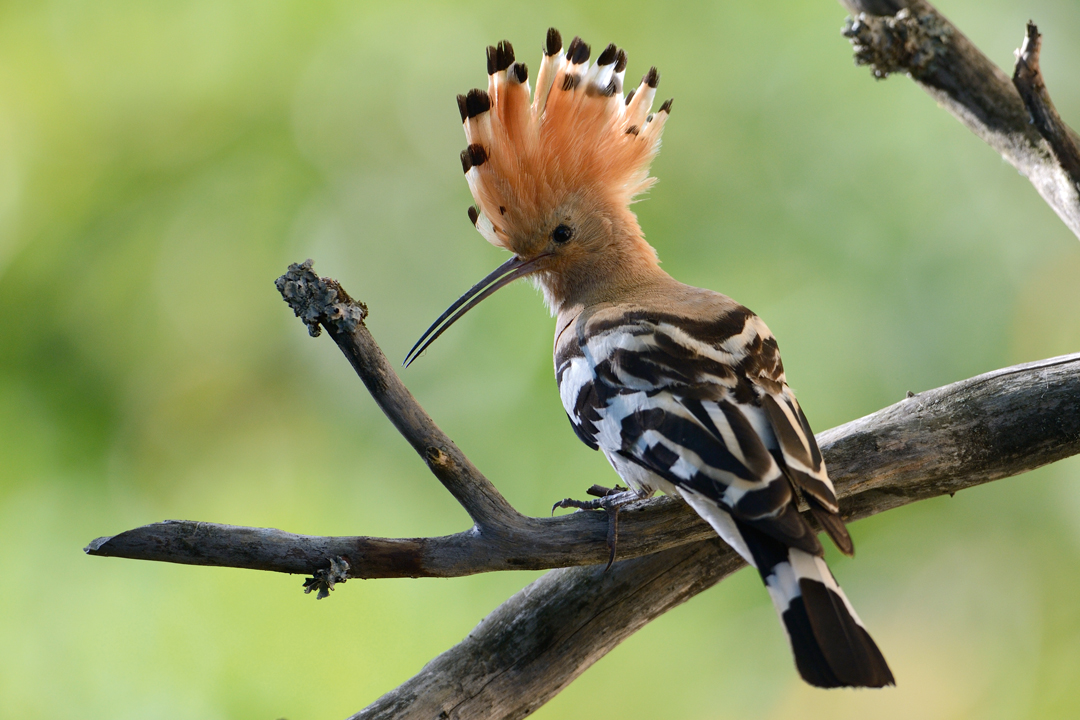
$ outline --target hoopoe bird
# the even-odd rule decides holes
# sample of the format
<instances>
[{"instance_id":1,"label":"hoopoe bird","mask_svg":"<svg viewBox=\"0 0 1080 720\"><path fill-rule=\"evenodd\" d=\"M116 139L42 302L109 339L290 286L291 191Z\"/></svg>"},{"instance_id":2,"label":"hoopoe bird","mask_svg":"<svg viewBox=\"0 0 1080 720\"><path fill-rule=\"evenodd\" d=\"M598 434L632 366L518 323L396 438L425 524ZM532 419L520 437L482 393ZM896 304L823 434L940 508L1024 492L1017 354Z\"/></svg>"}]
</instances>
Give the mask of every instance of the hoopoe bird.
<instances>
[{"instance_id":1,"label":"hoopoe bird","mask_svg":"<svg viewBox=\"0 0 1080 720\"><path fill-rule=\"evenodd\" d=\"M798 671L807 682L818 687L879 687L895 684L887 663L823 560L823 546L797 506L800 500L843 553L853 555L853 542L838 514L837 499L810 426L786 380L776 341L760 317L723 294L679 283L664 271L628 205L656 181L648 175L673 103L670 99L651 112L660 75L652 67L635 89L622 96L627 55L612 43L590 64L590 46L575 37L564 51L558 31L550 29L531 98L528 72L507 41L487 49L488 85L457 98L467 143L460 159L475 203L468 216L484 238L514 255L455 302L423 335L406 358L407 366L454 322L500 288L521 277L532 278L556 318L554 365L561 399L574 431L588 447L601 450L620 477L643 498L659 491L681 497L761 575L786 631Z\"/></svg>"}]
</instances>

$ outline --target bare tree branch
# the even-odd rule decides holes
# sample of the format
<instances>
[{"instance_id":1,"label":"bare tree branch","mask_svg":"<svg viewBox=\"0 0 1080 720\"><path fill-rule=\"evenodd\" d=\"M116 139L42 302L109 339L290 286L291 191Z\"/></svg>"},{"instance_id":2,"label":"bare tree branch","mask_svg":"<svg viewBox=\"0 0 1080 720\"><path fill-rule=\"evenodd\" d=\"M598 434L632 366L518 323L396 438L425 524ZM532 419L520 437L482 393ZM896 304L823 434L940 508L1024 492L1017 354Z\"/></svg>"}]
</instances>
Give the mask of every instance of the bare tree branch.
<instances>
[{"instance_id":1,"label":"bare tree branch","mask_svg":"<svg viewBox=\"0 0 1080 720\"><path fill-rule=\"evenodd\" d=\"M339 556L348 560L350 577L448 576L503 569L566 567L543 576L495 610L464 641L429 663L422 672L356 716L366 718L494 718L527 716L638 628L740 568L743 562L679 501L662 498L639 502L624 511L619 543L622 560L605 573L607 523L600 513L585 512L546 520L498 513L498 524L440 538L391 539L310 537L272 530L186 522L158 523L92 542L86 551L90 554L317 574ZM1007 368L912 396L878 412L818 435L818 440L835 481L846 521L855 520L901 505L1023 472L1080 452L1080 356L1076 354ZM452 447L399 381L362 322L367 310L347 297L335 281L316 278L309 263L289 269L306 284L301 317L330 327L341 318L354 318L330 333L374 395L395 387L394 401L379 403L405 437L426 439L412 444L427 458L427 437ZM455 481L467 485L458 492L466 497L479 474L455 448Z\"/></svg>"},{"instance_id":2,"label":"bare tree branch","mask_svg":"<svg viewBox=\"0 0 1080 720\"><path fill-rule=\"evenodd\" d=\"M459 644L429 662L420 673L351 718L355 720L470 719L525 718L559 692L595 662L644 625L716 583L744 565L742 559L716 538L617 563L605 574L603 565L550 571L494 610Z\"/></svg>"},{"instance_id":3,"label":"bare tree branch","mask_svg":"<svg viewBox=\"0 0 1080 720\"><path fill-rule=\"evenodd\" d=\"M604 513L588 512L553 518L530 518L517 513L444 434L408 392L363 323L368 308L352 300L335 280L315 276L309 262L290 266L289 272L277 280L278 289L315 337L325 327L389 419L472 517L476 526L451 536L428 538L323 537L298 535L273 529L241 527L190 521L165 521L92 541L84 550L91 555L314 574L329 568L333 558L340 557L348 563L347 578L446 577L509 569L548 569L608 561L608 522ZM619 557L630 558L713 536L713 530L680 503L667 497L633 503L620 510Z\"/></svg>"},{"instance_id":4,"label":"bare tree branch","mask_svg":"<svg viewBox=\"0 0 1080 720\"><path fill-rule=\"evenodd\" d=\"M1033 88L1034 103L1025 104L1013 81L926 0L841 0L857 17L849 18L843 33L853 42L857 64L870 65L877 78L904 71L945 108L1028 178L1042 197L1074 233L1080 238L1080 176L1073 165L1078 136L1057 117L1037 70L1037 46ZM1021 69L1025 53L1021 50L1016 71L1024 78L1028 73ZM1052 122L1044 125L1042 107L1049 108ZM1071 142L1072 152L1064 149Z\"/></svg>"},{"instance_id":5,"label":"bare tree branch","mask_svg":"<svg viewBox=\"0 0 1080 720\"><path fill-rule=\"evenodd\" d=\"M333 279L318 278L309 264L293 265L277 285L308 326L325 326L391 421L429 463L448 473L465 501L481 508L478 515L497 509L486 524L447 537L391 539L374 537L314 537L273 530L170 520L92 541L85 552L96 555L311 574L330 566L330 558L343 557L349 563L348 578L447 577L508 569L544 569L593 564L607 560L607 523L604 513L582 512L555 518L525 518L511 508L507 513L498 507L506 501L443 434L406 390L362 321L367 307L352 300ZM1008 475L1020 473L1069 454L1069 426L1057 420L1059 405L1073 403L1080 397L1080 355L1009 368L921 394L857 421L818 435L848 519L900 503L953 491ZM625 560L712 537L713 531L678 500L658 498L628 505L620 513L619 556ZM986 443L988 417L1001 417L1004 428L994 431L1000 441L987 451ZM1053 427L1044 427L1038 420L1049 409ZM1004 454L1014 443L1021 449L1015 458ZM454 460L431 463L437 454ZM1038 417L1029 417L1032 408L1038 409Z\"/></svg>"},{"instance_id":6,"label":"bare tree branch","mask_svg":"<svg viewBox=\"0 0 1080 720\"><path fill-rule=\"evenodd\" d=\"M1080 451L1080 353L1004 369L917 395L863 418L817 435L843 506L845 519L855 519L912 501L948 493L1039 467ZM429 538L326 537L298 535L277 530L185 521L156 523L93 541L85 550L92 555L311 574L329 566L329 559L338 555L348 560L350 578L448 577L511 569L544 569L601 563L607 560L607 523L603 513L583 512L555 518L524 518L512 528L481 532L475 528L449 536ZM629 504L620 513L619 558L629 559L712 537L713 531L682 503L671 498L658 498ZM423 413L414 407L396 425ZM373 343L369 351L382 353Z\"/></svg>"},{"instance_id":7,"label":"bare tree branch","mask_svg":"<svg viewBox=\"0 0 1080 720\"><path fill-rule=\"evenodd\" d=\"M348 578L453 577L501 570L536 570L608 562L607 519L603 512L579 512L554 518L527 518L511 531L478 532L475 528L449 536L424 538L328 537L292 534L281 530L173 520L144 526L110 537L96 538L85 550L91 555L310 574L329 567L331 557L342 557L349 563ZM657 498L624 506L619 515L618 557L626 559L714 536L714 531L678 500L672 498Z\"/></svg>"}]
</instances>

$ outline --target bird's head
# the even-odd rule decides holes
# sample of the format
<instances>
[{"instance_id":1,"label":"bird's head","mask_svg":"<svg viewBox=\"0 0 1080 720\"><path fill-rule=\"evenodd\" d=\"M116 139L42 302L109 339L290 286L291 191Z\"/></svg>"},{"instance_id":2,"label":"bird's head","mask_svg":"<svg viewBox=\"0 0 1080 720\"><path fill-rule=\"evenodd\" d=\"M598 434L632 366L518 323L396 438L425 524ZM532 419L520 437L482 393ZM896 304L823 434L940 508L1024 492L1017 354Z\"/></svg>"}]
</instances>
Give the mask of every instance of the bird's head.
<instances>
[{"instance_id":1,"label":"bird's head","mask_svg":"<svg viewBox=\"0 0 1080 720\"><path fill-rule=\"evenodd\" d=\"M653 114L651 110L660 74L653 67L627 96L622 93L627 60L625 52L611 43L590 65L590 47L576 37L564 50L558 30L549 29L534 92L530 98L528 68L516 61L511 44L505 41L487 49L488 86L457 97L468 146L460 158L475 204L468 209L471 221L486 240L513 253L513 257L469 290L438 319L410 351L406 366L462 315L498 289L521 277L532 276L553 312L569 304L596 299L611 288L623 286L657 268L656 254L644 239L629 204L656 181L649 177L649 165L659 150L661 134L672 104L669 99Z\"/></svg>"}]
</instances>

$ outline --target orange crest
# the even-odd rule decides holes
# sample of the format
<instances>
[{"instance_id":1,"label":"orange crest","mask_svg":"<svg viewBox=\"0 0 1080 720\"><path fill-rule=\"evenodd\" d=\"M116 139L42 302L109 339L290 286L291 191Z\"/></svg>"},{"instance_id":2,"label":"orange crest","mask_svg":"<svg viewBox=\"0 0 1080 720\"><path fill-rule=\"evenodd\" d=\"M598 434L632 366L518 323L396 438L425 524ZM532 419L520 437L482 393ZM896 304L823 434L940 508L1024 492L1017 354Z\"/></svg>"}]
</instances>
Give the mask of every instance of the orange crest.
<instances>
[{"instance_id":1,"label":"orange crest","mask_svg":"<svg viewBox=\"0 0 1080 720\"><path fill-rule=\"evenodd\" d=\"M531 99L526 65L516 62L509 41L487 49L489 81L487 91L475 89L457 99L469 147L461 153L463 168L476 205L468 210L474 225L489 242L513 251L512 239L528 235L538 220L573 193L588 193L624 206L656 181L648 175L650 163L659 150L661 134L672 103L668 99L654 115L650 113L660 75L652 67L636 89L623 96L626 53L611 43L590 66L590 48L576 36L564 52L559 32L552 27L549 31L534 95Z\"/></svg>"}]
</instances>

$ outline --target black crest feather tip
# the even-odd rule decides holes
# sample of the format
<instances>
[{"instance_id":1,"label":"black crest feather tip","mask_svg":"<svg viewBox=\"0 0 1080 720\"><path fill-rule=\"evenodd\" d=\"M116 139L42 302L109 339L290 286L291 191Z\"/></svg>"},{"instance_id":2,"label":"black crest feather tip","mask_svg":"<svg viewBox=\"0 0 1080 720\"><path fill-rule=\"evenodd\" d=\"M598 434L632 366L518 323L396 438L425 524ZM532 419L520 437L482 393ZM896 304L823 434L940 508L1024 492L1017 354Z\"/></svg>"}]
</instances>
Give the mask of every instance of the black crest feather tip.
<instances>
[{"instance_id":1,"label":"black crest feather tip","mask_svg":"<svg viewBox=\"0 0 1080 720\"><path fill-rule=\"evenodd\" d=\"M489 110L491 106L491 101L486 91L479 89L471 89L466 96L466 105L468 118L473 118Z\"/></svg>"},{"instance_id":2,"label":"black crest feather tip","mask_svg":"<svg viewBox=\"0 0 1080 720\"><path fill-rule=\"evenodd\" d=\"M513 47L509 41L505 40L498 43L496 50L496 62L495 67L496 71L504 71L514 62L515 58Z\"/></svg>"},{"instance_id":3,"label":"black crest feather tip","mask_svg":"<svg viewBox=\"0 0 1080 720\"><path fill-rule=\"evenodd\" d=\"M544 54L548 56L552 56L558 54L562 48L562 40L559 32L555 27L550 27L547 32Z\"/></svg>"},{"instance_id":4,"label":"black crest feather tip","mask_svg":"<svg viewBox=\"0 0 1080 720\"><path fill-rule=\"evenodd\" d=\"M591 46L578 39L578 45L575 49L572 58L572 64L583 64L589 60L591 53Z\"/></svg>"},{"instance_id":5,"label":"black crest feather tip","mask_svg":"<svg viewBox=\"0 0 1080 720\"><path fill-rule=\"evenodd\" d=\"M573 64L575 61L575 57L584 44L582 40L579 36L575 36L567 47L566 50L566 59Z\"/></svg>"},{"instance_id":6,"label":"black crest feather tip","mask_svg":"<svg viewBox=\"0 0 1080 720\"><path fill-rule=\"evenodd\" d=\"M611 43L605 48L597 59L597 65L604 66L613 64L617 58L618 50L615 44Z\"/></svg>"},{"instance_id":7,"label":"black crest feather tip","mask_svg":"<svg viewBox=\"0 0 1080 720\"><path fill-rule=\"evenodd\" d=\"M482 144L475 143L468 146L467 151L472 167L478 167L484 164L488 160L488 155Z\"/></svg>"}]
</instances>

